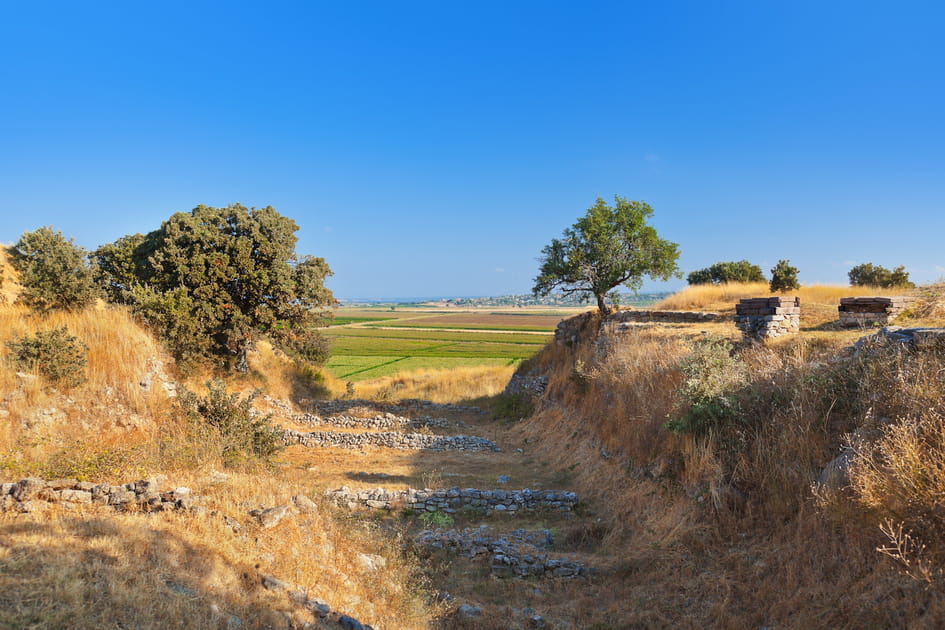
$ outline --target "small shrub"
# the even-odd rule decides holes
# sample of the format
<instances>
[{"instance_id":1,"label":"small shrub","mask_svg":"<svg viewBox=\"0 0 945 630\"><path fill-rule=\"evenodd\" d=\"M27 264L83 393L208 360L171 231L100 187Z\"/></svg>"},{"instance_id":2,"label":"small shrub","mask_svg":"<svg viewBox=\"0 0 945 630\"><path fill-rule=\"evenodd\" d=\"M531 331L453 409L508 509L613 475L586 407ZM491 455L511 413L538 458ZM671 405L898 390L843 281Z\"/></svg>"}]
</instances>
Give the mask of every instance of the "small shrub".
<instances>
[{"instance_id":1,"label":"small shrub","mask_svg":"<svg viewBox=\"0 0 945 630\"><path fill-rule=\"evenodd\" d=\"M685 376L680 393L688 408L682 415L669 421L666 428L678 433L702 434L711 428L739 419L739 407L735 392L748 382L748 369L744 362L733 355L731 342L723 338L708 338L697 343L690 354L683 359L679 367Z\"/></svg>"},{"instance_id":2,"label":"small shrub","mask_svg":"<svg viewBox=\"0 0 945 630\"><path fill-rule=\"evenodd\" d=\"M56 232L50 227L43 227L31 232L24 233L11 251L13 265L19 273L19 282L24 287L18 299L36 310L77 310L91 304L99 294L85 250L64 237L61 232Z\"/></svg>"},{"instance_id":3,"label":"small shrub","mask_svg":"<svg viewBox=\"0 0 945 630\"><path fill-rule=\"evenodd\" d=\"M534 412L534 403L532 397L528 394L523 392L515 394L501 394L496 397L493 406L493 413L496 418L513 421L519 420L529 416Z\"/></svg>"},{"instance_id":4,"label":"small shrub","mask_svg":"<svg viewBox=\"0 0 945 630\"><path fill-rule=\"evenodd\" d=\"M32 335L16 336L6 344L11 353L11 361L16 368L27 371L36 371L51 382L66 387L74 387L86 381L85 371L87 347L75 337L69 334L66 327L45 331L40 331Z\"/></svg>"},{"instance_id":5,"label":"small shrub","mask_svg":"<svg viewBox=\"0 0 945 630\"><path fill-rule=\"evenodd\" d=\"M248 460L255 459L267 462L271 460L272 456L283 448L280 430L271 424L271 414L258 414L253 407L253 402L259 391L255 392L244 398L237 393L228 394L224 383L219 379L207 382L208 394L201 398L189 390L180 395L180 406L188 418L208 440L206 446L218 445L219 453L227 464L238 464Z\"/></svg>"},{"instance_id":6,"label":"small shrub","mask_svg":"<svg viewBox=\"0 0 945 630\"><path fill-rule=\"evenodd\" d=\"M798 279L798 269L790 265L790 260L781 260L771 269L772 277L770 283L770 290L772 293L779 292L785 292L799 289L800 285Z\"/></svg>"},{"instance_id":7,"label":"small shrub","mask_svg":"<svg viewBox=\"0 0 945 630\"><path fill-rule=\"evenodd\" d=\"M452 526L455 522L455 519L449 514L445 512L437 511L435 512L422 512L418 518L423 525L430 528L443 528Z\"/></svg>"}]
</instances>

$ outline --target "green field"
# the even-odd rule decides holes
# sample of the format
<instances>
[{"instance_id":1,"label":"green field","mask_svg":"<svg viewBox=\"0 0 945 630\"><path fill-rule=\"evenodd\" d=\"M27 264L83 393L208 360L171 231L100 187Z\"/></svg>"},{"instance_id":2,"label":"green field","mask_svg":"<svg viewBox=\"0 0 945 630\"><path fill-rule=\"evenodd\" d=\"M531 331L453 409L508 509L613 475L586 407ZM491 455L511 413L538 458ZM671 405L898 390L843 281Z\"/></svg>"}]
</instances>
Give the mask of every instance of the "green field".
<instances>
[{"instance_id":1,"label":"green field","mask_svg":"<svg viewBox=\"0 0 945 630\"><path fill-rule=\"evenodd\" d=\"M360 309L347 312L343 309L336 314L335 324L322 333L332 341L332 352L327 368L332 375L340 379L358 381L421 369L439 369L476 366L512 365L535 354L551 339L553 326L564 314L546 312L538 314L485 312L481 313L458 313L454 311L373 312ZM529 334L532 329L546 334ZM489 332L503 330L519 332Z\"/></svg>"}]
</instances>

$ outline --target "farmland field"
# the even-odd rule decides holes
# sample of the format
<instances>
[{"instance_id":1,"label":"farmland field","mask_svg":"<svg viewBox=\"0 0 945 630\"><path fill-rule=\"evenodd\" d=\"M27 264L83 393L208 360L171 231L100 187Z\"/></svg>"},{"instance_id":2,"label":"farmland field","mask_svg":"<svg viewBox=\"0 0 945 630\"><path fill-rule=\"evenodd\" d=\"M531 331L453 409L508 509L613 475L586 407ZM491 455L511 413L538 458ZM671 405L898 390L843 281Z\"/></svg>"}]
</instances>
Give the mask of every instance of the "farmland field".
<instances>
[{"instance_id":1,"label":"farmland field","mask_svg":"<svg viewBox=\"0 0 945 630\"><path fill-rule=\"evenodd\" d=\"M550 340L556 323L576 311L543 310L509 313L493 311L473 312L458 312L454 309L417 309L393 311L367 308L341 309L337 312L334 324L322 333L332 341L332 353L326 369L335 377L351 381L360 381L420 369L440 369L477 366L512 365L533 355Z\"/></svg>"}]
</instances>

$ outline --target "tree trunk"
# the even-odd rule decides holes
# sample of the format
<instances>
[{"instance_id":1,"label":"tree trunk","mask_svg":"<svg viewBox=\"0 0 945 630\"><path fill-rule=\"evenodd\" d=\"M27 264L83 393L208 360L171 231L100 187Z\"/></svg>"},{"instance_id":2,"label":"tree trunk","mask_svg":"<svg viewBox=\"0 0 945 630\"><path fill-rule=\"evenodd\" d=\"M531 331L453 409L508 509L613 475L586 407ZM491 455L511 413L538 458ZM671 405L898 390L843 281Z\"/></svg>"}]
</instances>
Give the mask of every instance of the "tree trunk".
<instances>
[{"instance_id":1,"label":"tree trunk","mask_svg":"<svg viewBox=\"0 0 945 630\"><path fill-rule=\"evenodd\" d=\"M600 312L603 318L607 316L607 315L611 314L612 310L606 302L605 299L605 294L595 294Z\"/></svg>"}]
</instances>

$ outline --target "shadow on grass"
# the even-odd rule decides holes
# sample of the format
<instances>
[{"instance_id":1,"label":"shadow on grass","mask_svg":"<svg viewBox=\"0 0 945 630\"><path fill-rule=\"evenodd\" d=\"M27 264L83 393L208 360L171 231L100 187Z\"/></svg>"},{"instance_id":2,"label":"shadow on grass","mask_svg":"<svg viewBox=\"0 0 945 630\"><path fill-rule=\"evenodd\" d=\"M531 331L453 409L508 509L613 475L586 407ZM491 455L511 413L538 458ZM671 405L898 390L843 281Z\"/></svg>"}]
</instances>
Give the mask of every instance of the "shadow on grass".
<instances>
[{"instance_id":1,"label":"shadow on grass","mask_svg":"<svg viewBox=\"0 0 945 630\"><path fill-rule=\"evenodd\" d=\"M164 529L158 530L136 523L117 524L107 519L85 519L70 516L42 521L0 521L0 628L67 628L98 630L105 628L223 628L239 626L246 628L289 628L276 595L262 592L252 565L239 566L229 563L211 547L191 542Z\"/></svg>"}]
</instances>

